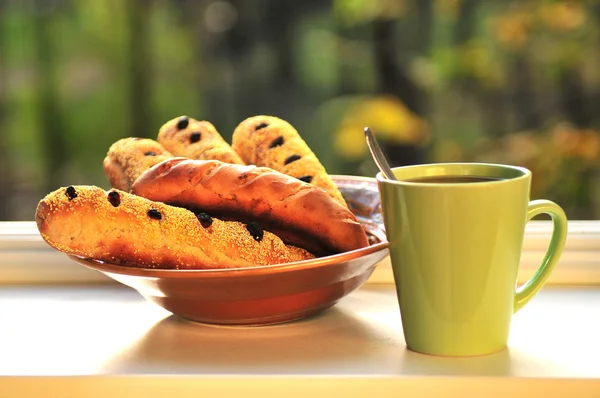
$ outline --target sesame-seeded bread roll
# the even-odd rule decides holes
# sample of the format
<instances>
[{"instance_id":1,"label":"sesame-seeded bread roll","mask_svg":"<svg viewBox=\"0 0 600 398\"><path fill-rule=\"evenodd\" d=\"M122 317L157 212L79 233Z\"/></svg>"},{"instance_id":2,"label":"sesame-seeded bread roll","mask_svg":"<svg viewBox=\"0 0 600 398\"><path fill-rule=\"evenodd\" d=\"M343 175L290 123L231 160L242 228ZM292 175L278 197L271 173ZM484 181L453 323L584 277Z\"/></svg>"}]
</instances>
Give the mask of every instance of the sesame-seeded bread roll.
<instances>
[{"instance_id":1,"label":"sesame-seeded bread roll","mask_svg":"<svg viewBox=\"0 0 600 398\"><path fill-rule=\"evenodd\" d=\"M66 253L118 264L149 268L182 269L206 269L244 267L284 263L315 258L305 250L286 245L276 236L261 229L259 225L220 220L203 213L197 215L188 210L159 203L115 189L109 191L93 186L69 186L52 192L39 202L36 212L37 226L44 240L55 249Z\"/></svg>"},{"instance_id":2,"label":"sesame-seeded bread roll","mask_svg":"<svg viewBox=\"0 0 600 398\"><path fill-rule=\"evenodd\" d=\"M140 174L152 166L173 156L156 141L149 139L133 137L121 139L111 145L103 162L104 171L112 187L120 190L129 191L133 182L138 178Z\"/></svg>"},{"instance_id":3,"label":"sesame-seeded bread roll","mask_svg":"<svg viewBox=\"0 0 600 398\"><path fill-rule=\"evenodd\" d=\"M145 172L134 182L131 192L137 195L172 205L205 212L218 217L243 221L257 221L266 230L273 232L285 242L306 249L315 255L326 255L349 251L368 246L368 240L365 231L353 213L345 206L334 200L322 189L271 169L263 167L229 164L217 161L192 160L183 158L171 158L157 165Z\"/></svg>"},{"instance_id":4,"label":"sesame-seeded bread roll","mask_svg":"<svg viewBox=\"0 0 600 398\"><path fill-rule=\"evenodd\" d=\"M243 164L242 160L239 156L222 137L211 123L207 121L200 121L184 116L173 119L164 124L160 129L157 138L158 142L162 145L175 156L183 157L194 159L219 160L226 163Z\"/></svg>"},{"instance_id":5,"label":"sesame-seeded bread roll","mask_svg":"<svg viewBox=\"0 0 600 398\"><path fill-rule=\"evenodd\" d=\"M268 167L301 180L322 188L330 194L333 199L346 206L345 200L335 184L326 171L324 167L293 126L284 120L275 117L261 115L248 118L237 126L232 137L232 147L240 156L245 163Z\"/></svg>"}]
</instances>

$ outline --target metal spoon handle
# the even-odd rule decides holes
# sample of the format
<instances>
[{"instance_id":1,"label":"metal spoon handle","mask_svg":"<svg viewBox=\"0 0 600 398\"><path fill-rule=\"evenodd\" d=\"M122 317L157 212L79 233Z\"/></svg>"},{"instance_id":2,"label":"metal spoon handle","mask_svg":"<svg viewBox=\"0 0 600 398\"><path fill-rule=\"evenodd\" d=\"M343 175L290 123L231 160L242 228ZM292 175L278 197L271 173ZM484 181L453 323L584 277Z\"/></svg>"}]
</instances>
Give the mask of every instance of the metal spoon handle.
<instances>
[{"instance_id":1,"label":"metal spoon handle","mask_svg":"<svg viewBox=\"0 0 600 398\"><path fill-rule=\"evenodd\" d=\"M369 127L365 127L364 131L368 147L375 162L382 173L386 178L392 180L396 180L391 168L388 163L377 141L374 136Z\"/></svg>"}]
</instances>

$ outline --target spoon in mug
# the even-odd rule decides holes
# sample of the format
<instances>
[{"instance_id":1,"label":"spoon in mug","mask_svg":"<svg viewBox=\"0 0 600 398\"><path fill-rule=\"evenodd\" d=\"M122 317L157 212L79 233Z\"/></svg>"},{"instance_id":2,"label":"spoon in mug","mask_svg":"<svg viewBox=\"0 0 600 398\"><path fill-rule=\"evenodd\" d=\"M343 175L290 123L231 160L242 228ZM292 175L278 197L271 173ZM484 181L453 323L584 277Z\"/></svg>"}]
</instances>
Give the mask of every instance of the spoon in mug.
<instances>
[{"instance_id":1,"label":"spoon in mug","mask_svg":"<svg viewBox=\"0 0 600 398\"><path fill-rule=\"evenodd\" d=\"M369 127L365 127L364 131L368 147L371 154L377 166L382 173L385 178L392 180L396 180L391 168L384 155L376 139L371 131Z\"/></svg>"}]
</instances>

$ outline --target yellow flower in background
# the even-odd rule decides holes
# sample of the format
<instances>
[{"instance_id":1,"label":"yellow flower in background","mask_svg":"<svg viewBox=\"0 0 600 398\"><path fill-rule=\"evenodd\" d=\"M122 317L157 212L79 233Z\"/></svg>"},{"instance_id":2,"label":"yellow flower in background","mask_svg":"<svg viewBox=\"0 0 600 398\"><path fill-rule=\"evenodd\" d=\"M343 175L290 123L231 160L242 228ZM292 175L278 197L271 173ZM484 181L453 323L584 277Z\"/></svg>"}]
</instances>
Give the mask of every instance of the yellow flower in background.
<instances>
[{"instance_id":1,"label":"yellow flower in background","mask_svg":"<svg viewBox=\"0 0 600 398\"><path fill-rule=\"evenodd\" d=\"M572 2L559 2L545 6L541 10L541 17L548 27L557 31L566 32L580 28L585 22L586 17L584 7L577 2L570 1Z\"/></svg>"},{"instance_id":2,"label":"yellow flower in background","mask_svg":"<svg viewBox=\"0 0 600 398\"><path fill-rule=\"evenodd\" d=\"M335 134L334 145L336 151L347 159L358 160L364 157L368 150L364 136L364 127L370 127L373 132L381 143L422 145L429 140L429 128L426 121L408 109L400 100L393 96L384 95L379 96L366 97L347 109L343 116Z\"/></svg>"},{"instance_id":3,"label":"yellow flower in background","mask_svg":"<svg viewBox=\"0 0 600 398\"><path fill-rule=\"evenodd\" d=\"M514 12L496 19L494 26L495 34L496 38L500 44L511 49L519 49L523 47L528 40L531 21L531 18L527 14Z\"/></svg>"}]
</instances>

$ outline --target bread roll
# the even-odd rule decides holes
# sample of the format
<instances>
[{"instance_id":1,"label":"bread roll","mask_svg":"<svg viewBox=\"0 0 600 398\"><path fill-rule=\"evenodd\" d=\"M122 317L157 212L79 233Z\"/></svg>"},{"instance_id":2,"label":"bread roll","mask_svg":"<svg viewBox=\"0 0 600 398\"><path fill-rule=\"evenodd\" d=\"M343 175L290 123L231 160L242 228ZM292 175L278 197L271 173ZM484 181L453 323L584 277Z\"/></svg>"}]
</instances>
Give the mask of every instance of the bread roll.
<instances>
[{"instance_id":1,"label":"bread roll","mask_svg":"<svg viewBox=\"0 0 600 398\"><path fill-rule=\"evenodd\" d=\"M192 159L206 159L223 161L227 163L244 164L239 156L222 137L211 123L207 121L199 121L186 116L182 116L171 120L166 123L160 128L157 140L162 145L175 156L185 157Z\"/></svg>"},{"instance_id":2,"label":"bread roll","mask_svg":"<svg viewBox=\"0 0 600 398\"><path fill-rule=\"evenodd\" d=\"M368 246L366 234L361 225L350 210L333 199L322 189L271 169L263 167L229 164L217 161L205 161L180 158L171 158L153 167L140 176L132 186L132 193L149 199L208 213L222 218L239 220L244 222L257 221L267 230L273 232L285 242L306 249L314 254L325 255L344 252Z\"/></svg>"},{"instance_id":3,"label":"bread roll","mask_svg":"<svg viewBox=\"0 0 600 398\"><path fill-rule=\"evenodd\" d=\"M111 145L103 162L104 171L112 187L129 192L132 182L136 180L142 172L154 165L173 156L167 151L155 140L131 137L129 138L123 138Z\"/></svg>"},{"instance_id":4,"label":"bread roll","mask_svg":"<svg viewBox=\"0 0 600 398\"><path fill-rule=\"evenodd\" d=\"M283 263L314 258L312 254L302 249L285 245L278 237L262 229L255 223L246 225L239 222L226 222L202 213L195 214L188 210L159 203L119 190L106 191L94 186L70 186L53 191L38 203L36 214L37 226L44 240L53 247L63 252L113 263L148 268L190 269L246 267Z\"/></svg>"},{"instance_id":5,"label":"bread roll","mask_svg":"<svg viewBox=\"0 0 600 398\"><path fill-rule=\"evenodd\" d=\"M232 147L240 156L245 163L268 167L324 189L330 196L341 204L346 206L345 200L335 184L315 155L292 125L285 121L276 117L260 115L248 118L237 126L232 137Z\"/></svg>"}]
</instances>

